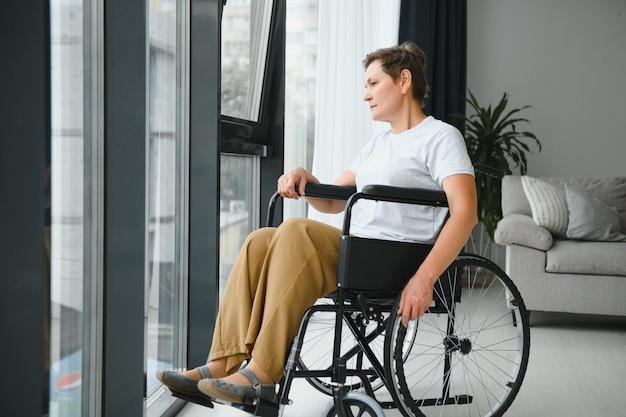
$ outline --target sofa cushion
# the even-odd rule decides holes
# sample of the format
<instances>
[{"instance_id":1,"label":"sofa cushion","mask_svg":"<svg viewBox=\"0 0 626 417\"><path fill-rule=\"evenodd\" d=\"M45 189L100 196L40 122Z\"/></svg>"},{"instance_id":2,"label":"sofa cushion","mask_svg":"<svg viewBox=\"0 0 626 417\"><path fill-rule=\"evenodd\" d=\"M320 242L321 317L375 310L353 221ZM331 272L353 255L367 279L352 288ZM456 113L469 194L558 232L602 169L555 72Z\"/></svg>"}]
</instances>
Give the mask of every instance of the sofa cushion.
<instances>
[{"instance_id":1,"label":"sofa cushion","mask_svg":"<svg viewBox=\"0 0 626 417\"><path fill-rule=\"evenodd\" d=\"M494 235L494 241L500 245L509 245L516 244L544 251L548 250L552 246L553 238L550 232L546 229L536 224L531 216L514 213L502 218L498 223Z\"/></svg>"},{"instance_id":2,"label":"sofa cushion","mask_svg":"<svg viewBox=\"0 0 626 417\"><path fill-rule=\"evenodd\" d=\"M570 184L566 184L566 197L569 214L569 221L567 229L567 237L571 239L587 240L592 241L626 241L626 235L620 233L620 219L616 209L610 207L597 198L593 197Z\"/></svg>"},{"instance_id":3,"label":"sofa cushion","mask_svg":"<svg viewBox=\"0 0 626 417\"><path fill-rule=\"evenodd\" d=\"M568 240L559 240L555 240L551 249L546 252L546 272L582 274L603 275L613 275L626 276L626 242L591 242Z\"/></svg>"},{"instance_id":4,"label":"sofa cushion","mask_svg":"<svg viewBox=\"0 0 626 417\"><path fill-rule=\"evenodd\" d=\"M550 178L544 178L540 177L539 179L545 181L562 189L565 190L565 184L569 184L574 186L580 190L600 200L610 207L615 207L620 217L620 229L622 233L626 233L626 177L594 178L560 178L556 177Z\"/></svg>"},{"instance_id":5,"label":"sofa cushion","mask_svg":"<svg viewBox=\"0 0 626 417\"><path fill-rule=\"evenodd\" d=\"M570 184L594 197L598 198L610 207L615 207L620 217L620 229L622 233L626 233L626 177L594 178L574 178L546 177L538 177L536 178L558 187L565 191L565 183ZM525 214L531 216L532 214L531 208L522 186L520 175L507 175L502 178L502 212L503 216L513 213Z\"/></svg>"},{"instance_id":6,"label":"sofa cushion","mask_svg":"<svg viewBox=\"0 0 626 417\"><path fill-rule=\"evenodd\" d=\"M501 205L503 217L513 213L521 214L529 216L532 216L531 208L522 186L521 177L517 175L507 175L502 178L501 186L502 198Z\"/></svg>"},{"instance_id":7,"label":"sofa cushion","mask_svg":"<svg viewBox=\"0 0 626 417\"><path fill-rule=\"evenodd\" d=\"M530 204L532 213L532 218L538 225L547 229L556 236L565 237L568 224L568 211L565 193L563 189L532 177L528 176L522 176L521 179L524 192Z\"/></svg>"}]
</instances>

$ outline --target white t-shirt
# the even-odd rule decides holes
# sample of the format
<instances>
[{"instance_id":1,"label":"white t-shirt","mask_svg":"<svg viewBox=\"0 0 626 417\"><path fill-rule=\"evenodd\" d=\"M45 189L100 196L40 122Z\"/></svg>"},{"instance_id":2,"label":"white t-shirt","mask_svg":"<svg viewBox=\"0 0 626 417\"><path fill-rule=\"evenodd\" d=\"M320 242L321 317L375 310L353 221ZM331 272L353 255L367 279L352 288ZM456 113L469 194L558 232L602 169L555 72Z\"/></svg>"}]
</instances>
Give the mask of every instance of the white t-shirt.
<instances>
[{"instance_id":1,"label":"white t-shirt","mask_svg":"<svg viewBox=\"0 0 626 417\"><path fill-rule=\"evenodd\" d=\"M442 190L442 182L448 176L458 174L474 175L474 170L462 135L455 127L429 116L415 127L401 133L395 134L388 130L379 134L364 147L348 168L355 174L357 190L361 191L364 185L373 184ZM350 233L358 236L391 240L399 240L433 244L447 215L447 208L441 208L365 200L360 200L353 206Z\"/></svg>"}]
</instances>

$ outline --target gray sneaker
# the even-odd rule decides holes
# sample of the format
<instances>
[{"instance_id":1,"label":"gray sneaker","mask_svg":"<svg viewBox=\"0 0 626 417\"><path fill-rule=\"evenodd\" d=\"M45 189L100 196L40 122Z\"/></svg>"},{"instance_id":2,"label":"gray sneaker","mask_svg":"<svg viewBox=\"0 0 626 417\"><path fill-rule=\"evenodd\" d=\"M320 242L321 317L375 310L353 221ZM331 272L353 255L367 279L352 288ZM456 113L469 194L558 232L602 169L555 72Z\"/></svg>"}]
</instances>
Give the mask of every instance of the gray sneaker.
<instances>
[{"instance_id":1,"label":"gray sneaker","mask_svg":"<svg viewBox=\"0 0 626 417\"><path fill-rule=\"evenodd\" d=\"M213 399L225 402L239 404L252 404L258 399L262 399L277 403L276 384L261 384L255 374L245 367L238 372L250 381L251 385L233 384L223 379L203 379L196 384L200 392Z\"/></svg>"},{"instance_id":2,"label":"gray sneaker","mask_svg":"<svg viewBox=\"0 0 626 417\"><path fill-rule=\"evenodd\" d=\"M184 376L182 373L173 371L157 371L156 376L163 384L171 390L174 391L185 394L203 396L203 395L198 388L198 380ZM200 374L203 379L211 377L208 367L206 365L195 368Z\"/></svg>"}]
</instances>

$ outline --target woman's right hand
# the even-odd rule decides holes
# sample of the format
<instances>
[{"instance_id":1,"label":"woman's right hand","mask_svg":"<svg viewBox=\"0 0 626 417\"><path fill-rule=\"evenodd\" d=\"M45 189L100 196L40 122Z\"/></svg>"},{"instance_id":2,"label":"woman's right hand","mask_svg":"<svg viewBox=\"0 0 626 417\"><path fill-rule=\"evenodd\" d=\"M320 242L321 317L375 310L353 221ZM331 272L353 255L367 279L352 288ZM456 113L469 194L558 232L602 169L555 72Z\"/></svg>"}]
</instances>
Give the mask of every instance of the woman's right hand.
<instances>
[{"instance_id":1,"label":"woman's right hand","mask_svg":"<svg viewBox=\"0 0 626 417\"><path fill-rule=\"evenodd\" d=\"M278 178L277 190L283 198L296 199L304 195L307 182L318 183L320 182L311 174L301 167L296 167L286 172Z\"/></svg>"}]
</instances>

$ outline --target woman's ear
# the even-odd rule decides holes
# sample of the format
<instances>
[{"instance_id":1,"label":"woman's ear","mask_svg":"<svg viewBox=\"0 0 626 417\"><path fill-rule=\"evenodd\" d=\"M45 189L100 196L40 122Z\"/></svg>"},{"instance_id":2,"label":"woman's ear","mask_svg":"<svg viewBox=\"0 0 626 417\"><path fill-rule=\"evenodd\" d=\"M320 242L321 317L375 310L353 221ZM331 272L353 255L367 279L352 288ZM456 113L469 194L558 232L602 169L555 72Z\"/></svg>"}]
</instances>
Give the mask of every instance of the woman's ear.
<instances>
[{"instance_id":1,"label":"woman's ear","mask_svg":"<svg viewBox=\"0 0 626 417\"><path fill-rule=\"evenodd\" d=\"M401 88L403 93L406 93L411 90L412 79L412 75L410 71L407 69L403 69L400 74Z\"/></svg>"}]
</instances>

